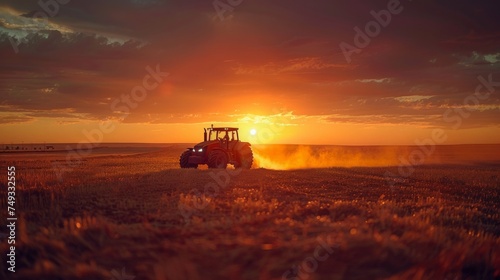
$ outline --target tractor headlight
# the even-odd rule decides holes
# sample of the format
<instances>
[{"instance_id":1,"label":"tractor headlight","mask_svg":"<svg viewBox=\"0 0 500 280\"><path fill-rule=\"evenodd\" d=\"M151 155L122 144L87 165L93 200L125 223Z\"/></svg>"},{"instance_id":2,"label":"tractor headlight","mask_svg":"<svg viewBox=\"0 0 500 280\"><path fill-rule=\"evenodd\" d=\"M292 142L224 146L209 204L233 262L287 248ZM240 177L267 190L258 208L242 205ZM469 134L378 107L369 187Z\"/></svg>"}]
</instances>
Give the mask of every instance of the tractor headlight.
<instances>
[{"instance_id":1,"label":"tractor headlight","mask_svg":"<svg viewBox=\"0 0 500 280\"><path fill-rule=\"evenodd\" d=\"M201 149L198 149L198 152L203 152L203 148L199 148Z\"/></svg>"},{"instance_id":2,"label":"tractor headlight","mask_svg":"<svg viewBox=\"0 0 500 280\"><path fill-rule=\"evenodd\" d=\"M193 147L192 152L195 152L195 149Z\"/></svg>"}]
</instances>

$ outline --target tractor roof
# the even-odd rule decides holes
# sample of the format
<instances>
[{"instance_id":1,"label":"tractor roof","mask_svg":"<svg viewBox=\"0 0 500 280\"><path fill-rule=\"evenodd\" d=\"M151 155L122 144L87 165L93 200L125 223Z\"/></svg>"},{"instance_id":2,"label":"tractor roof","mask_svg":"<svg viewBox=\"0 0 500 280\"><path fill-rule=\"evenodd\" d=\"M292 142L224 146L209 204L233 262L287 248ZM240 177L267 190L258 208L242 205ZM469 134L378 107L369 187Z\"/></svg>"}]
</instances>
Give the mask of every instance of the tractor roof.
<instances>
[{"instance_id":1,"label":"tractor roof","mask_svg":"<svg viewBox=\"0 0 500 280\"><path fill-rule=\"evenodd\" d=\"M217 128L212 128L213 131L238 131L238 128L228 127L215 127Z\"/></svg>"}]
</instances>

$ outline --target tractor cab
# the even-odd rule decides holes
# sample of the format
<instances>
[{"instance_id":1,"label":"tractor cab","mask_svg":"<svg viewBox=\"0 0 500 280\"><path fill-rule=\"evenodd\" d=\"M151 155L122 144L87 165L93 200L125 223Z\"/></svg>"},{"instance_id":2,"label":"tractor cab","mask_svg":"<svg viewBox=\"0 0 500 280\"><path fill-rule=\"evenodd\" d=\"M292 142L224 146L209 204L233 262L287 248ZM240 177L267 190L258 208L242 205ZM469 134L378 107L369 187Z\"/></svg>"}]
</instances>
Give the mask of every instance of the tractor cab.
<instances>
[{"instance_id":1,"label":"tractor cab","mask_svg":"<svg viewBox=\"0 0 500 280\"><path fill-rule=\"evenodd\" d=\"M212 141L216 140L229 142L230 141L239 141L239 139L238 128L227 127L215 128L212 126L211 128L205 129L204 137L204 141Z\"/></svg>"},{"instance_id":2,"label":"tractor cab","mask_svg":"<svg viewBox=\"0 0 500 280\"><path fill-rule=\"evenodd\" d=\"M201 164L207 164L209 168L226 168L227 164L232 164L236 168L250 169L253 161L253 154L251 148L251 144L247 142L241 142L239 139L238 128L230 127L213 127L213 125L209 128L204 128L204 141L195 145L193 148L189 148L184 152L182 154L179 161L181 168L196 168Z\"/></svg>"},{"instance_id":3,"label":"tractor cab","mask_svg":"<svg viewBox=\"0 0 500 280\"><path fill-rule=\"evenodd\" d=\"M229 150L234 148L239 141L238 128L226 127L222 127L214 128L213 126L205 130L204 137L204 142L210 142L214 141L216 143L218 142L220 148L225 150Z\"/></svg>"}]
</instances>

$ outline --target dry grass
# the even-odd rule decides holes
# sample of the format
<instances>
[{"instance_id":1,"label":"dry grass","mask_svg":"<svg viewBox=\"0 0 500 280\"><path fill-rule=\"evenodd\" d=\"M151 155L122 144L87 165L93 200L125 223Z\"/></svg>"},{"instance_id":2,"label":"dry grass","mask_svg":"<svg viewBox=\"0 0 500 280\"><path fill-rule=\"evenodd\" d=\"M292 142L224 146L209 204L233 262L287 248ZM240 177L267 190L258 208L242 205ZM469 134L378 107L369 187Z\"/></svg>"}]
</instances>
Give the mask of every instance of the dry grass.
<instances>
[{"instance_id":1,"label":"dry grass","mask_svg":"<svg viewBox=\"0 0 500 280\"><path fill-rule=\"evenodd\" d=\"M2 161L2 166L15 165L18 171L16 175L18 187L16 208L21 219L17 239L17 273L8 275L2 260L0 277L15 279L114 279L113 270L119 271L123 268L137 279L281 279L284 272L314 254L318 237L335 247L334 252L310 274L306 275L309 279L492 279L500 277L500 176L499 165L483 166L439 165L418 167L412 176L392 188L387 185L384 174L389 168L366 167L309 169L281 171L261 169L246 170L231 179L228 187L221 187L215 196L199 198L190 190L197 189L202 192L207 183L214 182L209 170L177 170L177 159L183 146L174 146L159 152L135 155L88 157L59 183L51 168L51 159ZM179 203L192 208L195 202L205 204L186 218L180 216ZM7 252L7 243L2 241L0 250L3 257ZM1 199L0 208L7 209L6 200ZM5 177L2 181L2 198L5 189ZM0 218L5 221L5 211L0 211Z\"/></svg>"}]
</instances>

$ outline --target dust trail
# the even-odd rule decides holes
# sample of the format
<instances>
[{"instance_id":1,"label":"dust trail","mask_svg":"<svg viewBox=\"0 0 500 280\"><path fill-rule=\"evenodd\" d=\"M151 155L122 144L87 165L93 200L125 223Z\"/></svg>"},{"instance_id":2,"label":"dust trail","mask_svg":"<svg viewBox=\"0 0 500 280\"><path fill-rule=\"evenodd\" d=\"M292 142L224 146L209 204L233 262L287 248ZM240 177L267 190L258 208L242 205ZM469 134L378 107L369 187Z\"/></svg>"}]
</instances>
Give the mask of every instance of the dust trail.
<instances>
[{"instance_id":1,"label":"dust trail","mask_svg":"<svg viewBox=\"0 0 500 280\"><path fill-rule=\"evenodd\" d=\"M255 163L255 167L282 170L306 168L341 167L368 167L397 166L400 162L400 158L409 154L413 149L408 146L363 146L359 147L353 146L318 146L296 145L257 145L252 147L254 152Z\"/></svg>"}]
</instances>

